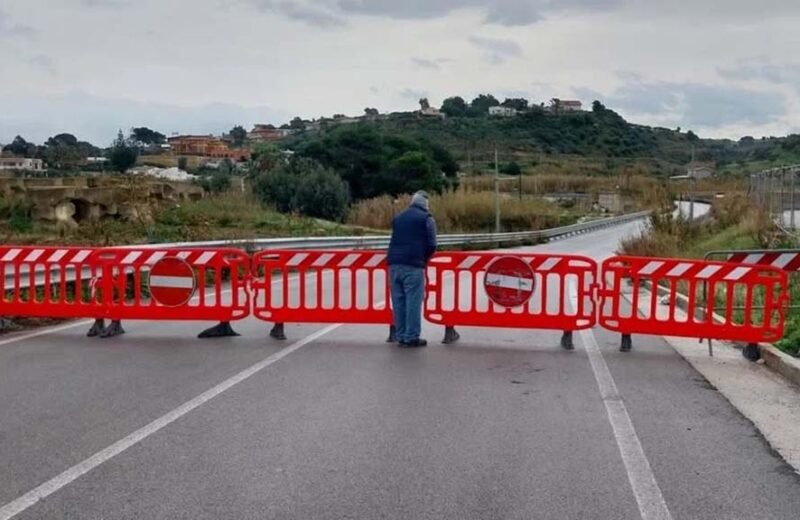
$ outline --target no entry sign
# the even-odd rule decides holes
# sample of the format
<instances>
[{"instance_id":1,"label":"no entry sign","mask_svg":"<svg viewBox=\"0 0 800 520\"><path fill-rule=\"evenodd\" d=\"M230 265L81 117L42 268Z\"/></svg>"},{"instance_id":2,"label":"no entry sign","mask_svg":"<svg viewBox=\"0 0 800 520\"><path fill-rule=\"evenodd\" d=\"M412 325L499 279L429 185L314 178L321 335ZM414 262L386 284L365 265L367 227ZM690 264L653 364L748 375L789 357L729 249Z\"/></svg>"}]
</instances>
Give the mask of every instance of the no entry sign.
<instances>
[{"instance_id":1,"label":"no entry sign","mask_svg":"<svg viewBox=\"0 0 800 520\"><path fill-rule=\"evenodd\" d=\"M184 305L191 299L196 287L196 281L192 267L185 260L174 257L167 257L158 261L151 269L149 277L149 285L152 298L160 305L171 307L176 307Z\"/></svg>"},{"instance_id":2,"label":"no entry sign","mask_svg":"<svg viewBox=\"0 0 800 520\"><path fill-rule=\"evenodd\" d=\"M535 288L534 273L529 264L519 257L506 256L497 259L488 266L484 281L484 287L487 294L494 303L503 307L512 308L521 306L527 303L531 297Z\"/></svg>"}]
</instances>

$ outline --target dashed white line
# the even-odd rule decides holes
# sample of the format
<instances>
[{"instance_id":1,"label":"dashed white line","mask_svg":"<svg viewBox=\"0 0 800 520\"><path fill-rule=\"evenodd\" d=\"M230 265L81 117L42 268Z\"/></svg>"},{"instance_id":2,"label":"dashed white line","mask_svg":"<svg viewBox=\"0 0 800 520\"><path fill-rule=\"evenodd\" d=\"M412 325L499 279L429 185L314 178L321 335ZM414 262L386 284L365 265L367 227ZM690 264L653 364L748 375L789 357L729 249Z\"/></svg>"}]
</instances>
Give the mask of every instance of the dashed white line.
<instances>
[{"instance_id":1,"label":"dashed white line","mask_svg":"<svg viewBox=\"0 0 800 520\"><path fill-rule=\"evenodd\" d=\"M629 415L626 406L604 359L593 331L589 329L580 331L581 337L604 404L633 493L643 520L672 520L672 517ZM577 305L577 291L574 284L569 284L569 294L573 307Z\"/></svg>"}]
</instances>

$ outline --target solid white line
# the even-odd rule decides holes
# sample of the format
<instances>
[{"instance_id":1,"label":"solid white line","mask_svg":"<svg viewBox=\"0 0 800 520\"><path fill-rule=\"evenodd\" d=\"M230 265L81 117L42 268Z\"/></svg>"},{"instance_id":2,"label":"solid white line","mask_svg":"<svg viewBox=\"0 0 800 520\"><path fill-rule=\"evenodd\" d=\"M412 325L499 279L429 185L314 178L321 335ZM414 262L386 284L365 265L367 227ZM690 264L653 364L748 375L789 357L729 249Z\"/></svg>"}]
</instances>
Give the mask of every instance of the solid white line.
<instances>
[{"instance_id":1,"label":"solid white line","mask_svg":"<svg viewBox=\"0 0 800 520\"><path fill-rule=\"evenodd\" d=\"M343 324L334 324L318 331L253 365L194 398L117 442L100 451L39 486L0 508L0 520L9 520L77 479L159 431L207 402L301 348L339 328Z\"/></svg>"},{"instance_id":2,"label":"solid white line","mask_svg":"<svg viewBox=\"0 0 800 520\"><path fill-rule=\"evenodd\" d=\"M672 520L672 517L626 408L624 401L618 390L591 329L580 331L584 346L612 427L613 431L630 484L643 520ZM569 290L573 307L577 304L577 292L574 284L569 284Z\"/></svg>"},{"instance_id":3,"label":"solid white line","mask_svg":"<svg viewBox=\"0 0 800 520\"><path fill-rule=\"evenodd\" d=\"M30 333L14 336L0 341L0 346L2 346L50 334L73 328L90 324L94 322L94 320L83 320L74 322L63 325L41 329Z\"/></svg>"}]
</instances>

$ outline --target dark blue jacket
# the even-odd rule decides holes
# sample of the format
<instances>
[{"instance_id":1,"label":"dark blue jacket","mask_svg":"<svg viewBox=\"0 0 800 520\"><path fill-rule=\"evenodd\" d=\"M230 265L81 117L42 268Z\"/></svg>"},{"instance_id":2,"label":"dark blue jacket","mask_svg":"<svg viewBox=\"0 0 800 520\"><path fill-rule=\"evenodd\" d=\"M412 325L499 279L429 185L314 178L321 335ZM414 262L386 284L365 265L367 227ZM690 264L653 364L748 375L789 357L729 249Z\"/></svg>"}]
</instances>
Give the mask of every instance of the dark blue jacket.
<instances>
[{"instance_id":1,"label":"dark blue jacket","mask_svg":"<svg viewBox=\"0 0 800 520\"><path fill-rule=\"evenodd\" d=\"M392 228L392 234L388 254L388 265L404 265L414 267L424 267L436 251L437 246L435 221L426 208L414 204L394 218Z\"/></svg>"}]
</instances>

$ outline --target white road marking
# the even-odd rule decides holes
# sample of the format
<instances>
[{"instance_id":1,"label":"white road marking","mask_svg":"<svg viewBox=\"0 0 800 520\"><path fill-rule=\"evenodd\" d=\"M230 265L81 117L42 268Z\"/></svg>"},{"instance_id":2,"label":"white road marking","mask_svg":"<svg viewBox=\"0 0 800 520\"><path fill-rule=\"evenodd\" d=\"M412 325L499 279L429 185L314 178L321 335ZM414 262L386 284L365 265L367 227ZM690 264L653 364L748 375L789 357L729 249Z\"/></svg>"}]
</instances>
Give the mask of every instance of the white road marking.
<instances>
[{"instance_id":1,"label":"white road marking","mask_svg":"<svg viewBox=\"0 0 800 520\"><path fill-rule=\"evenodd\" d=\"M209 401L256 374L306 345L326 335L342 326L342 324L334 324L316 332L251 366L178 407L131 434L68 469L62 473L0 508L0 520L9 520L87 473L154 434Z\"/></svg>"},{"instance_id":2,"label":"white road marking","mask_svg":"<svg viewBox=\"0 0 800 520\"><path fill-rule=\"evenodd\" d=\"M672 517L626 408L624 401L618 390L591 329L580 331L584 346L612 427L613 431L642 520L672 520ZM569 283L570 300L574 309L577 302L577 292L574 283Z\"/></svg>"}]
</instances>

